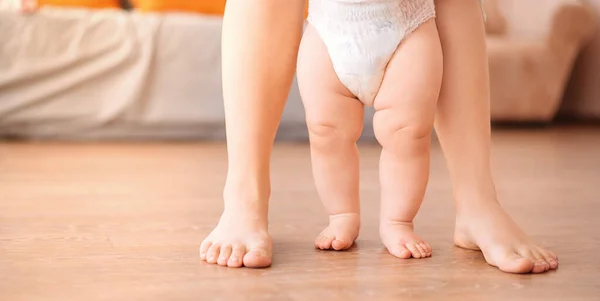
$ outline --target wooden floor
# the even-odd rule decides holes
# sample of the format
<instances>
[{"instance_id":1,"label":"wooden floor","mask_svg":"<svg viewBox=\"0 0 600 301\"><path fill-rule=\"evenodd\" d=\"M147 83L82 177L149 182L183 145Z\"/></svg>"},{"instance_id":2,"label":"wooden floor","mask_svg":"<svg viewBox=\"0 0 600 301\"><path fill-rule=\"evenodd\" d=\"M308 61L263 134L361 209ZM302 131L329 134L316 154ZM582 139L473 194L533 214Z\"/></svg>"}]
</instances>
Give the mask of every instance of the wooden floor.
<instances>
[{"instance_id":1,"label":"wooden floor","mask_svg":"<svg viewBox=\"0 0 600 301\"><path fill-rule=\"evenodd\" d=\"M572 128L568 129L506 130L494 132L494 169L500 197L506 208L534 239L560 255L560 270L542 275L511 275L502 273L485 264L480 253L456 248L452 245L453 211L451 189L439 146L434 147L431 181L423 207L417 219L418 231L434 248L433 258L423 260L399 260L387 255L378 239L377 226L378 189L377 174L378 146L361 145L362 191L364 226L356 247L345 253L326 252L313 249L312 240L327 222L312 182L308 148L303 144L278 144L273 157L273 196L271 212L271 230L275 243L274 265L265 270L229 269L201 263L197 256L199 243L217 221L221 208L221 193L226 171L225 145L194 143L130 144L0 143L0 301L62 300L384 300L600 300L600 129Z\"/></svg>"}]
</instances>

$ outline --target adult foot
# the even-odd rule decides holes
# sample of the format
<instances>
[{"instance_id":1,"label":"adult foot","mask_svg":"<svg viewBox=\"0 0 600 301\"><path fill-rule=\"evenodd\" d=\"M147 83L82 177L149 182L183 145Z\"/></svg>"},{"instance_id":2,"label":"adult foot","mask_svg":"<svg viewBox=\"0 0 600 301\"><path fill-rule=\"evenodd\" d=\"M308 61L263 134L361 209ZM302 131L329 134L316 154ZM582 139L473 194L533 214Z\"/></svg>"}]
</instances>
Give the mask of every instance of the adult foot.
<instances>
[{"instance_id":1,"label":"adult foot","mask_svg":"<svg viewBox=\"0 0 600 301\"><path fill-rule=\"evenodd\" d=\"M414 258L424 258L432 256L432 250L430 246L414 233L414 226L412 222L385 221L381 221L380 226L380 233L383 244L385 245L389 253L396 257L405 259Z\"/></svg>"},{"instance_id":2,"label":"adult foot","mask_svg":"<svg viewBox=\"0 0 600 301\"><path fill-rule=\"evenodd\" d=\"M237 210L235 211L226 209L223 213L217 226L202 243L200 249L200 258L206 262L223 266L234 267L240 267L261 268L271 266L272 242L271 238L268 232L268 218L266 214L252 213L252 210Z\"/></svg>"},{"instance_id":3,"label":"adult foot","mask_svg":"<svg viewBox=\"0 0 600 301\"><path fill-rule=\"evenodd\" d=\"M330 221L329 226L320 233L315 240L315 247L322 250L345 250L351 247L358 236L360 228L360 215L356 213L348 213L344 214L330 215Z\"/></svg>"},{"instance_id":4,"label":"adult foot","mask_svg":"<svg viewBox=\"0 0 600 301\"><path fill-rule=\"evenodd\" d=\"M541 273L558 268L558 259L555 254L536 245L530 239L501 207L499 203L494 201L459 208L457 215L454 240L456 245L463 248L475 250L481 250L488 264L498 267L502 271L510 273Z\"/></svg>"}]
</instances>

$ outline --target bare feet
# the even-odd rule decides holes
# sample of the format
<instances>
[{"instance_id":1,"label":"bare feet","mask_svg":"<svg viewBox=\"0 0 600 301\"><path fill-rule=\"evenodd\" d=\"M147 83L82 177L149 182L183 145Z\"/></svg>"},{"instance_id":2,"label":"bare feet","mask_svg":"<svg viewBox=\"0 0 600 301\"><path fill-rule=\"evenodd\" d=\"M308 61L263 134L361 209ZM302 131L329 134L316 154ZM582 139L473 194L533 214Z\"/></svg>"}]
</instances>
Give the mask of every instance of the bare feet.
<instances>
[{"instance_id":1,"label":"bare feet","mask_svg":"<svg viewBox=\"0 0 600 301\"><path fill-rule=\"evenodd\" d=\"M329 226L320 233L315 240L315 247L322 250L345 250L351 247L358 236L360 228L360 215L356 213L347 213L343 214L331 215Z\"/></svg>"},{"instance_id":2,"label":"bare feet","mask_svg":"<svg viewBox=\"0 0 600 301\"><path fill-rule=\"evenodd\" d=\"M488 264L498 267L502 271L510 273L542 273L558 267L558 258L554 253L539 247L534 243L527 236L501 207L498 202L487 202L475 206L471 203L458 211L455 232L455 244L460 247L475 250L481 250Z\"/></svg>"},{"instance_id":3,"label":"bare feet","mask_svg":"<svg viewBox=\"0 0 600 301\"><path fill-rule=\"evenodd\" d=\"M217 226L202 243L200 249L200 258L206 262L223 266L234 267L240 267L261 268L271 266L272 243L270 235L268 233L268 219L266 214L253 214L250 209L246 211L240 210L225 210L221 217Z\"/></svg>"},{"instance_id":4,"label":"bare feet","mask_svg":"<svg viewBox=\"0 0 600 301\"><path fill-rule=\"evenodd\" d=\"M380 233L383 244L385 245L389 253L399 258L407 259L411 258L424 258L432 256L432 248L413 232L414 226L412 222L409 223L392 221L382 221L380 227Z\"/></svg>"}]
</instances>

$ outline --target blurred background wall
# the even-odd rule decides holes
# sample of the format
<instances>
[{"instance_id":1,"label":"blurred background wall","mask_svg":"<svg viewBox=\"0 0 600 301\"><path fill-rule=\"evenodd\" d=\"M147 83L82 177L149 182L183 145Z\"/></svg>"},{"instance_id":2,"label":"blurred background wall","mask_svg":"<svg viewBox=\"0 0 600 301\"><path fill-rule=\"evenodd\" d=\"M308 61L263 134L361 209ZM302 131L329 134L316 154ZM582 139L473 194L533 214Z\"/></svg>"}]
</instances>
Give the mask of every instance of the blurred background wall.
<instances>
[{"instance_id":1,"label":"blurred background wall","mask_svg":"<svg viewBox=\"0 0 600 301\"><path fill-rule=\"evenodd\" d=\"M61 139L222 139L224 135L224 118L221 89L220 36L225 0L136 0L131 3L120 0L40 0L37 10L26 13L18 10L13 0L0 0L0 137ZM494 122L551 124L559 115L578 120L600 120L600 0L486 0L484 8L487 16L486 26L491 77L492 117ZM285 111L279 137L286 139L306 139L304 114L297 87L294 82ZM370 125L372 110L366 113L365 137L372 136Z\"/></svg>"}]
</instances>

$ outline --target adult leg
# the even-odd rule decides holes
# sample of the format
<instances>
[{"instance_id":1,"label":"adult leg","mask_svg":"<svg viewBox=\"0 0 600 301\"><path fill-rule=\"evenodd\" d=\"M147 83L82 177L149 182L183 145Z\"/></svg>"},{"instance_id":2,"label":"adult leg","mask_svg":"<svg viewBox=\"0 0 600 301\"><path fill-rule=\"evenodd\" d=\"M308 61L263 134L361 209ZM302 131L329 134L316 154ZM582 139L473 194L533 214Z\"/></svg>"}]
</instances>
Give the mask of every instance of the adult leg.
<instances>
[{"instance_id":1,"label":"adult leg","mask_svg":"<svg viewBox=\"0 0 600 301\"><path fill-rule=\"evenodd\" d=\"M386 74L374 103L376 111L373 122L375 135L383 148L380 159L381 209L380 233L383 243L391 254L400 258L423 258L431 256L432 248L413 232L413 220L419 209L424 196L429 177L430 143L434 120L434 116L442 78L442 52L435 22L432 18L423 24L400 45L387 67Z\"/></svg>"},{"instance_id":2,"label":"adult leg","mask_svg":"<svg viewBox=\"0 0 600 301\"><path fill-rule=\"evenodd\" d=\"M479 0L436 0L437 23L444 56L444 74L435 125L449 168L453 183L457 212L455 235L455 243L460 247L482 251L487 262L506 272L517 273L539 273L558 267L557 257L551 252L536 246L501 207L497 200L490 165L490 134L489 75L484 23Z\"/></svg>"},{"instance_id":3,"label":"adult leg","mask_svg":"<svg viewBox=\"0 0 600 301\"><path fill-rule=\"evenodd\" d=\"M302 40L298 63L298 81L306 113L306 118L309 131L313 172L316 186L320 197L329 215L329 226L320 233L315 240L315 247L322 249L344 250L350 248L359 234L360 222L359 183L359 155L356 143L362 132L363 127L364 107L340 82L335 73L326 47L313 27L309 25Z\"/></svg>"},{"instance_id":4,"label":"adult leg","mask_svg":"<svg viewBox=\"0 0 600 301\"><path fill-rule=\"evenodd\" d=\"M208 262L233 267L265 267L270 265L272 243L268 232L268 203L270 195L270 156L275 135L293 78L303 22L304 0L253 0L228 0L224 18L222 47L223 87L225 106L229 167L224 192L224 211L217 226L201 245L200 257Z\"/></svg>"}]
</instances>

